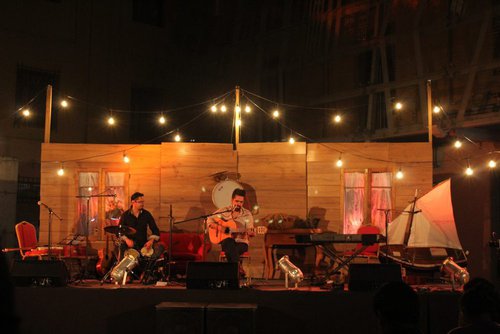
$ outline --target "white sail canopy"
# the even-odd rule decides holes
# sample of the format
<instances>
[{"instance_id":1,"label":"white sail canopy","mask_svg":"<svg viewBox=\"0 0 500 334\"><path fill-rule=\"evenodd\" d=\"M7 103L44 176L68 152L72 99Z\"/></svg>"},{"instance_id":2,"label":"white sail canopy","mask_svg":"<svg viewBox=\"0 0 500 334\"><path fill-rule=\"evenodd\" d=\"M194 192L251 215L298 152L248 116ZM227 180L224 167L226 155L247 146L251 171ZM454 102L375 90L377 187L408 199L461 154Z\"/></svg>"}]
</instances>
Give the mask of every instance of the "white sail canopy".
<instances>
[{"instance_id":1,"label":"white sail canopy","mask_svg":"<svg viewBox=\"0 0 500 334\"><path fill-rule=\"evenodd\" d=\"M414 214L412 226L407 247L441 247L458 249L462 249L458 236L455 223L451 198L451 180L449 179L440 183L429 192L417 200L415 207L415 211L421 211ZM389 244L403 244L406 227L408 223L409 213L403 213L393 220L389 227ZM411 211L411 204L404 209L407 212Z\"/></svg>"}]
</instances>

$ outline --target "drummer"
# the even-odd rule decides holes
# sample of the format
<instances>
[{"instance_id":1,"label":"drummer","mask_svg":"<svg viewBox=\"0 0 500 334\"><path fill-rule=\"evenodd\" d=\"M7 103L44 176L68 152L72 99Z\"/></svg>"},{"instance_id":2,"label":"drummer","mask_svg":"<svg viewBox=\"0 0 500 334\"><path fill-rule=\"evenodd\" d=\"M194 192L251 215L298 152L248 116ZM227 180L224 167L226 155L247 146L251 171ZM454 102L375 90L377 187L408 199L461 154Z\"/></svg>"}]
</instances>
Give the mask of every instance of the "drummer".
<instances>
[{"instance_id":1,"label":"drummer","mask_svg":"<svg viewBox=\"0 0 500 334\"><path fill-rule=\"evenodd\" d=\"M119 225L131 227L136 230L136 233L122 236L121 251L122 249L122 255L126 249L133 248L139 251L143 248L147 250L153 249L154 251L150 259L149 263L144 264L142 269L147 270L148 264L154 263L162 254L164 251L164 246L158 242L160 238L160 231L151 213L144 209L144 193L136 192L131 195L131 207L123 213L120 219ZM148 236L148 226L151 231L151 235Z\"/></svg>"}]
</instances>

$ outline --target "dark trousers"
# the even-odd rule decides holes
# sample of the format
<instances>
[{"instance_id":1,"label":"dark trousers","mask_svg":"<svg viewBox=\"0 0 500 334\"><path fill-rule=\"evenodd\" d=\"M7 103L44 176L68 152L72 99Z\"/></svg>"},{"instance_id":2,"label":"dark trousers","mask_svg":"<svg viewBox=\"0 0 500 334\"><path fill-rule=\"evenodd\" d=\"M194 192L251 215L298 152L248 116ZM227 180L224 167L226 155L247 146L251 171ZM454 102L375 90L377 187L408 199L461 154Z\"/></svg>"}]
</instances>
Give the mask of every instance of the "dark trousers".
<instances>
[{"instance_id":1,"label":"dark trousers","mask_svg":"<svg viewBox=\"0 0 500 334\"><path fill-rule=\"evenodd\" d=\"M248 244L240 242L236 242L235 239L231 238L227 238L220 243L221 245L222 251L224 251L228 262L239 262L240 256L242 254L247 251L248 251Z\"/></svg>"}]
</instances>

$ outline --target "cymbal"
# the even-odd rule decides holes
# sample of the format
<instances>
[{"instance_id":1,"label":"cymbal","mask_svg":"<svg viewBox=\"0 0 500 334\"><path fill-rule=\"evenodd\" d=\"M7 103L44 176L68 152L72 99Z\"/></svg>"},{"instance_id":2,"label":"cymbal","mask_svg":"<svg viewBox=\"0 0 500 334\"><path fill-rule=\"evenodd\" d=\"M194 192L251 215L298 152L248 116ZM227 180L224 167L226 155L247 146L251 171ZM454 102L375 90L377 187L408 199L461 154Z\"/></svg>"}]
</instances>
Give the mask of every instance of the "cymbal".
<instances>
[{"instance_id":1,"label":"cymbal","mask_svg":"<svg viewBox=\"0 0 500 334\"><path fill-rule=\"evenodd\" d=\"M136 229L133 228L125 225L120 225L116 226L106 226L104 229L105 232L117 235L121 234L122 235L133 235L136 233Z\"/></svg>"}]
</instances>

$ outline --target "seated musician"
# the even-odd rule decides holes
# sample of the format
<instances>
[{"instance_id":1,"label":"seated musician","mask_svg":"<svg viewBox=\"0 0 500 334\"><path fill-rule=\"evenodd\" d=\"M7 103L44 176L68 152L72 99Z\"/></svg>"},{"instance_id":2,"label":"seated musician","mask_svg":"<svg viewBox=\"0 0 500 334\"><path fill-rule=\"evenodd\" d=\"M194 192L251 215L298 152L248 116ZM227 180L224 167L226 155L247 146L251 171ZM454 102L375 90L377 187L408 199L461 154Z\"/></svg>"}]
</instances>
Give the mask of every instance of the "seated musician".
<instances>
[{"instance_id":1,"label":"seated musician","mask_svg":"<svg viewBox=\"0 0 500 334\"><path fill-rule=\"evenodd\" d=\"M144 209L144 194L137 192L131 195L131 207L121 215L120 221L120 225L132 227L137 231L134 235L122 236L121 250L123 255L128 248L133 248L139 251L143 248L147 250L154 249L153 253L148 261L141 263L142 269L147 275L155 261L164 253L164 245L158 242L160 238L160 231L151 213ZM148 237L147 232L149 226L152 234Z\"/></svg>"},{"instance_id":2,"label":"seated musician","mask_svg":"<svg viewBox=\"0 0 500 334\"><path fill-rule=\"evenodd\" d=\"M241 189L235 189L232 194L231 205L217 210L214 214L219 212L221 213L208 218L209 227L213 229L220 229L222 235L224 231L220 227L226 222L233 221L236 226L237 233L232 233L226 238L219 242L223 251L224 251L228 262L234 262L239 263L240 255L248 251L249 245L249 237L252 237L256 234L253 232L254 224L253 216L251 212L243 207L246 194L245 190ZM239 268L240 276L244 277L245 273L240 264Z\"/></svg>"}]
</instances>

